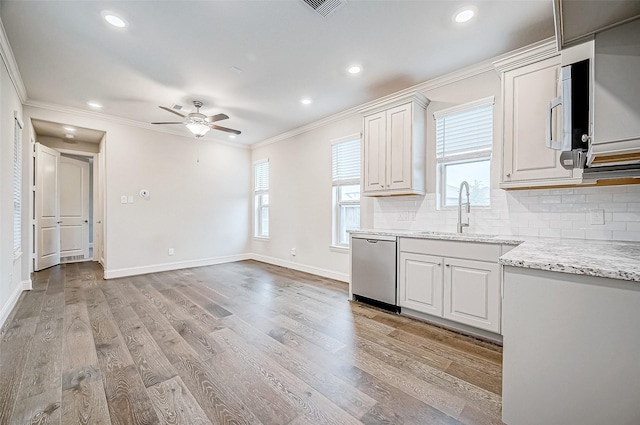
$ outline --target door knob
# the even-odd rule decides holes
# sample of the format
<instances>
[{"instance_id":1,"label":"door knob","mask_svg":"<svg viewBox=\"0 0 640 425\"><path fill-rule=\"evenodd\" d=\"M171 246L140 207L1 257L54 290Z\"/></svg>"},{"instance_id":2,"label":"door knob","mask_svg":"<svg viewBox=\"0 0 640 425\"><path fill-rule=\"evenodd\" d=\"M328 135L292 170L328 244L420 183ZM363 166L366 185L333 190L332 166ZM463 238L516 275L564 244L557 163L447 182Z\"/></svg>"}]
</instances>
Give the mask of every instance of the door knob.
<instances>
[{"instance_id":1,"label":"door knob","mask_svg":"<svg viewBox=\"0 0 640 425\"><path fill-rule=\"evenodd\" d=\"M61 221L57 221L57 224L61 224L63 222Z\"/></svg>"},{"instance_id":2,"label":"door knob","mask_svg":"<svg viewBox=\"0 0 640 425\"><path fill-rule=\"evenodd\" d=\"M88 220L84 220L84 223L88 223Z\"/></svg>"}]
</instances>

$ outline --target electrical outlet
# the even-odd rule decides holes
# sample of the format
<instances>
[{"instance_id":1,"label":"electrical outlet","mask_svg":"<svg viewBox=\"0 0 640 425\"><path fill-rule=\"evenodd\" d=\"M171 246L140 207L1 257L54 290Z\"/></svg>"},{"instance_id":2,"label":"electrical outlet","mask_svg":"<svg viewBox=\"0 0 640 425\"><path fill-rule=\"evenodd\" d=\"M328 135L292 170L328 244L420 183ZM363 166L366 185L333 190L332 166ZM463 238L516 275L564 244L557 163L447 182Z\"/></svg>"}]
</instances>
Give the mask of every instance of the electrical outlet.
<instances>
[{"instance_id":1,"label":"electrical outlet","mask_svg":"<svg viewBox=\"0 0 640 425\"><path fill-rule=\"evenodd\" d=\"M294 247L295 248L291 248L291 255L295 257L296 255L296 248Z\"/></svg>"},{"instance_id":2,"label":"electrical outlet","mask_svg":"<svg viewBox=\"0 0 640 425\"><path fill-rule=\"evenodd\" d=\"M168 248L168 254L169 256L173 256L175 252L174 249L175 248Z\"/></svg>"},{"instance_id":3,"label":"electrical outlet","mask_svg":"<svg viewBox=\"0 0 640 425\"><path fill-rule=\"evenodd\" d=\"M121 204L125 204L128 203L128 197L126 195L122 195L121 198Z\"/></svg>"},{"instance_id":4,"label":"electrical outlet","mask_svg":"<svg viewBox=\"0 0 640 425\"><path fill-rule=\"evenodd\" d=\"M589 212L589 221L591 225L603 225L605 224L604 215L604 210L602 209L590 209Z\"/></svg>"}]
</instances>

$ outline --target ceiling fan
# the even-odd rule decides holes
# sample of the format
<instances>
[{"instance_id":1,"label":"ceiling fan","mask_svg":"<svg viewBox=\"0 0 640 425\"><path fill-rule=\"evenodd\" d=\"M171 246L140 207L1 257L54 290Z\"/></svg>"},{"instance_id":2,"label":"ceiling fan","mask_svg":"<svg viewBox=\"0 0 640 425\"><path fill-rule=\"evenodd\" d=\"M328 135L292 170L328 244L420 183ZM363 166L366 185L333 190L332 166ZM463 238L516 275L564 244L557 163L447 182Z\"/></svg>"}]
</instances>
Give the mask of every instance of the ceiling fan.
<instances>
[{"instance_id":1,"label":"ceiling fan","mask_svg":"<svg viewBox=\"0 0 640 425\"><path fill-rule=\"evenodd\" d=\"M227 115L222 113L208 117L198 111L204 104L200 101L195 100L193 104L197 111L185 115L175 110L160 105L159 108L184 118L184 121L178 122L154 122L151 124L183 124L197 137L203 137L209 130L213 129L237 135L241 134L241 131L216 125L213 123L230 118Z\"/></svg>"}]
</instances>

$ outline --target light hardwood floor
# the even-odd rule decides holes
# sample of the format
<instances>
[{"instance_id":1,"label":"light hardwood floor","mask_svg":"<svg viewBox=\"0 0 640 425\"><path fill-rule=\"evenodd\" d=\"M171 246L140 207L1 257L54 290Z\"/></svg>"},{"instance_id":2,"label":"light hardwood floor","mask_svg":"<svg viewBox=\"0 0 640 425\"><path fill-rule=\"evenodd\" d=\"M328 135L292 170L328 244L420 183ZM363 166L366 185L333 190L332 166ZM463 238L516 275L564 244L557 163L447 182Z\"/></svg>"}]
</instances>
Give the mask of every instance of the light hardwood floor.
<instances>
[{"instance_id":1,"label":"light hardwood floor","mask_svg":"<svg viewBox=\"0 0 640 425\"><path fill-rule=\"evenodd\" d=\"M346 284L253 261L240 262L104 281L98 263L77 263L58 266L33 275L34 289L24 293L0 333L0 424L274 424L501 424L501 348L436 327L348 301Z\"/></svg>"}]
</instances>

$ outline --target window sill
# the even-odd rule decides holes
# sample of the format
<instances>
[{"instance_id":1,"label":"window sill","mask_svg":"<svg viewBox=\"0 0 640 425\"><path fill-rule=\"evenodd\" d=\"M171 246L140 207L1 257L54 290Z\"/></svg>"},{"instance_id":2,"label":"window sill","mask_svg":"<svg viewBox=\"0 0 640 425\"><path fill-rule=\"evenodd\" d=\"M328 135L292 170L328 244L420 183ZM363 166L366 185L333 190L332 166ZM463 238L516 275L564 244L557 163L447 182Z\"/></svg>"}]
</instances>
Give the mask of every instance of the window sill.
<instances>
[{"instance_id":1,"label":"window sill","mask_svg":"<svg viewBox=\"0 0 640 425\"><path fill-rule=\"evenodd\" d=\"M255 236L252 238L257 241L269 242L269 237Z\"/></svg>"},{"instance_id":2,"label":"window sill","mask_svg":"<svg viewBox=\"0 0 640 425\"><path fill-rule=\"evenodd\" d=\"M329 247L330 251L335 252L347 254L349 253L350 249L348 246L342 246L330 245Z\"/></svg>"}]
</instances>

